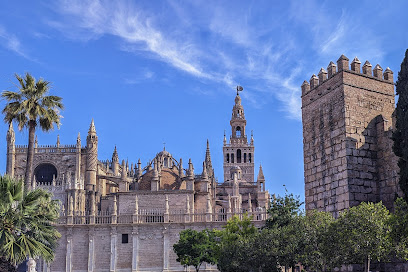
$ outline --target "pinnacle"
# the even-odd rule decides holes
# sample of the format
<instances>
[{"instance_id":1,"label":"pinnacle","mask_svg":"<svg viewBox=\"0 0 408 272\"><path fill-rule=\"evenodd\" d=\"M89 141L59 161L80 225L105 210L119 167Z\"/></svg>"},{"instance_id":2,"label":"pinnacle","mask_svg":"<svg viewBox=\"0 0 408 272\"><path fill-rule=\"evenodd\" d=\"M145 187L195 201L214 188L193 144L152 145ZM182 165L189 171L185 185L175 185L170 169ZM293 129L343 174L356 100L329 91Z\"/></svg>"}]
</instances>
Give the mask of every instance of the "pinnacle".
<instances>
[{"instance_id":1,"label":"pinnacle","mask_svg":"<svg viewBox=\"0 0 408 272\"><path fill-rule=\"evenodd\" d=\"M92 117L92 119L88 133L88 134L95 133L96 133L95 125L94 124L94 120Z\"/></svg>"},{"instance_id":2,"label":"pinnacle","mask_svg":"<svg viewBox=\"0 0 408 272\"><path fill-rule=\"evenodd\" d=\"M258 176L258 178L256 179L261 180L265 180L264 173L263 175L262 165L260 165Z\"/></svg>"}]
</instances>

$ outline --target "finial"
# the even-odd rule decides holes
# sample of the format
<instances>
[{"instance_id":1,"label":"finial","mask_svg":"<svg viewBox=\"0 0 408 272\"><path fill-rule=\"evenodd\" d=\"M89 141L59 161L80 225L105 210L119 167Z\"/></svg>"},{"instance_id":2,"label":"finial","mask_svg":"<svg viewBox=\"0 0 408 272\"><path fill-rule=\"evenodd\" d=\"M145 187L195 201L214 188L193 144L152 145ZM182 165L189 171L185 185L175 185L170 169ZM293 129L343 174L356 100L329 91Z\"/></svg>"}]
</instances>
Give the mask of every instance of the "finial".
<instances>
[{"instance_id":1,"label":"finial","mask_svg":"<svg viewBox=\"0 0 408 272\"><path fill-rule=\"evenodd\" d=\"M238 85L237 88L237 95L239 95L239 92L242 91L243 91L243 87Z\"/></svg>"},{"instance_id":2,"label":"finial","mask_svg":"<svg viewBox=\"0 0 408 272\"><path fill-rule=\"evenodd\" d=\"M38 139L36 134L35 139L35 146L37 149L38 145Z\"/></svg>"},{"instance_id":3,"label":"finial","mask_svg":"<svg viewBox=\"0 0 408 272\"><path fill-rule=\"evenodd\" d=\"M164 141L163 144L163 151L167 150L165 148L166 143Z\"/></svg>"},{"instance_id":4,"label":"finial","mask_svg":"<svg viewBox=\"0 0 408 272\"><path fill-rule=\"evenodd\" d=\"M94 120L92 117L92 119L88 133L88 134L95 133L96 133L95 125L94 124Z\"/></svg>"},{"instance_id":5,"label":"finial","mask_svg":"<svg viewBox=\"0 0 408 272\"><path fill-rule=\"evenodd\" d=\"M60 145L60 137L61 136L57 135L57 143L56 144L58 148Z\"/></svg>"}]
</instances>

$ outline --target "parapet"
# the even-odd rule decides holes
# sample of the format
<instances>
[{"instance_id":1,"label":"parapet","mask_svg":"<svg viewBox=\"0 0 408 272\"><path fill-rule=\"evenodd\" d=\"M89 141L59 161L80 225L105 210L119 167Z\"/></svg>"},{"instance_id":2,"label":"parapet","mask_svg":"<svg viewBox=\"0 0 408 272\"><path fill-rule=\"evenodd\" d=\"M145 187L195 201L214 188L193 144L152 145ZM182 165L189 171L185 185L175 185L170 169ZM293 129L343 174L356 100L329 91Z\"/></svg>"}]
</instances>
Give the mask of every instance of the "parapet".
<instances>
[{"instance_id":1,"label":"parapet","mask_svg":"<svg viewBox=\"0 0 408 272\"><path fill-rule=\"evenodd\" d=\"M301 86L302 90L302 96L311 90L315 88L338 73L342 71L347 71L353 73L362 75L380 80L389 82L393 83L393 73L388 66L383 74L383 69L378 63L372 70L372 66L369 61L366 61L363 66L361 72L361 62L356 56L351 63L351 67L349 67L349 60L345 55L341 55L337 61L337 65L331 61L327 67L327 71L323 68L321 68L317 77L314 73L308 82L305 80Z\"/></svg>"}]
</instances>

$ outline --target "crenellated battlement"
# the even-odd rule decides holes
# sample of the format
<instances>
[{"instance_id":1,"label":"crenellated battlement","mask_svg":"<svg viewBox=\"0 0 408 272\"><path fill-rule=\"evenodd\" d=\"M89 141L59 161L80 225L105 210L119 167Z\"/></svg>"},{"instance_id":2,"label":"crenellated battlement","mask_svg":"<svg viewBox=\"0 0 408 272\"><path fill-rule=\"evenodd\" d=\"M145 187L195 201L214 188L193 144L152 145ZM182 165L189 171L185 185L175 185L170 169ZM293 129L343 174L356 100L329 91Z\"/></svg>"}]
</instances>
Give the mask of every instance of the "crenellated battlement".
<instances>
[{"instance_id":1,"label":"crenellated battlement","mask_svg":"<svg viewBox=\"0 0 408 272\"><path fill-rule=\"evenodd\" d=\"M323 68L321 68L317 76L314 73L311 77L309 81L305 80L301 86L302 92L302 97L319 86L323 84L323 83L339 74L340 72L344 72L351 73L365 77L393 84L393 73L389 67L386 68L384 72L382 67L378 63L372 70L372 66L368 60L363 65L361 70L361 64L360 60L356 56L353 60L350 66L349 60L345 55L341 55L337 61L337 65L331 61L328 66L327 71Z\"/></svg>"}]
</instances>

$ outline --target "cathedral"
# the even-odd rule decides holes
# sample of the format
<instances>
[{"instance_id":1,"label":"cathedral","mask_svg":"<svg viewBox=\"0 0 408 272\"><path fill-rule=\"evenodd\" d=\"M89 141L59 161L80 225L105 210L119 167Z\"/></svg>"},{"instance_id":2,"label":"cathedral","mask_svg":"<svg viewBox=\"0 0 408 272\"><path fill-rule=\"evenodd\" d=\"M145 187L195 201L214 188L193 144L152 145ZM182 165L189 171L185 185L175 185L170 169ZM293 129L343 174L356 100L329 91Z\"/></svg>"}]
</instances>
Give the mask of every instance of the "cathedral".
<instances>
[{"instance_id":1,"label":"cathedral","mask_svg":"<svg viewBox=\"0 0 408 272\"><path fill-rule=\"evenodd\" d=\"M248 139L246 132L246 119L239 92L242 88L237 88L237 92L231 118L231 137L224 135L223 146L223 163L224 179L222 183L217 182L212 164L209 144L208 140L204 160L196 172L192 160L175 159L165 148L152 157L148 164L143 166L140 160L134 164L124 160L120 161L116 146L111 160L102 161L98 160L98 136L94 121L91 122L84 147L79 134L75 145L61 145L58 137L56 145L35 145L33 181L32 187L50 190L61 203L61 214L57 227L62 236L53 263L46 263L41 260L36 260L36 271L54 271L186 271L176 260L176 255L172 249L179 238L179 232L188 228L196 230L222 228L233 215L242 216L245 212L252 216L255 225L261 226L264 222L271 195L265 189L265 179L261 165L255 181L255 160L253 135ZM15 136L12 123L7 133L7 174L18 178L24 176L27 154L27 146L15 144ZM216 267L206 264L202 271L217 271Z\"/></svg>"}]
</instances>

